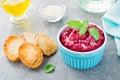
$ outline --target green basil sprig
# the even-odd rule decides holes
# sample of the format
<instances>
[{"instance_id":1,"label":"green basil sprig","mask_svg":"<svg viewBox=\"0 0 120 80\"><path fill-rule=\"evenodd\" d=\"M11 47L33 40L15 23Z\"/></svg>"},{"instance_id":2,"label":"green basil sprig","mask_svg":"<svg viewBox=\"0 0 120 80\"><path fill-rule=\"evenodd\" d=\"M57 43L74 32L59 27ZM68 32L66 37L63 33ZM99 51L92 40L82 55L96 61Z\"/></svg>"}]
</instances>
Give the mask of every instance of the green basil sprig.
<instances>
[{"instance_id":1,"label":"green basil sprig","mask_svg":"<svg viewBox=\"0 0 120 80\"><path fill-rule=\"evenodd\" d=\"M44 68L44 72L49 73L53 71L54 71L55 67L54 65L50 64L46 65Z\"/></svg>"},{"instance_id":2,"label":"green basil sprig","mask_svg":"<svg viewBox=\"0 0 120 80\"><path fill-rule=\"evenodd\" d=\"M85 21L81 22L77 20L74 20L67 22L67 25L70 27L80 30L80 33L78 34L83 35L87 32L87 26L88 28L89 24L88 20L83 20ZM89 28L90 35L94 37L92 38L96 38L94 39L99 40L100 36L100 35L99 31L95 28L91 28L90 30Z\"/></svg>"}]
</instances>

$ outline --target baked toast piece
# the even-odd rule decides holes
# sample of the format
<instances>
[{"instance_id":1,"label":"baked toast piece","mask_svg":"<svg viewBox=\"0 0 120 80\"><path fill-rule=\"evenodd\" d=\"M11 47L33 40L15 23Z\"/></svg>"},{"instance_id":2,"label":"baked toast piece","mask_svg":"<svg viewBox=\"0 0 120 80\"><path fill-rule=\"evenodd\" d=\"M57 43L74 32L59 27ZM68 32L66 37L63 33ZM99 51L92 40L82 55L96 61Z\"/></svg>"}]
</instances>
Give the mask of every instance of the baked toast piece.
<instances>
[{"instance_id":1,"label":"baked toast piece","mask_svg":"<svg viewBox=\"0 0 120 80\"><path fill-rule=\"evenodd\" d=\"M16 35L12 35L10 36L6 39L4 43L4 48L3 46L5 55L10 61L16 62L20 61L19 60L18 50L19 46L23 44L24 42L21 38L21 37Z\"/></svg>"},{"instance_id":2,"label":"baked toast piece","mask_svg":"<svg viewBox=\"0 0 120 80\"><path fill-rule=\"evenodd\" d=\"M40 66L42 64L43 60L43 56L42 51L38 48L39 47L31 43L25 42L27 43L23 43L19 48L19 57L20 59L23 63L24 64L28 67L31 68L36 68Z\"/></svg>"},{"instance_id":3,"label":"baked toast piece","mask_svg":"<svg viewBox=\"0 0 120 80\"><path fill-rule=\"evenodd\" d=\"M27 32L23 32L25 33L22 33L21 37L25 42L29 42L35 44L37 44L38 36L39 35Z\"/></svg>"},{"instance_id":4,"label":"baked toast piece","mask_svg":"<svg viewBox=\"0 0 120 80\"><path fill-rule=\"evenodd\" d=\"M41 49L43 52L43 54L49 56L55 53L57 49L57 45L55 41L54 41L48 36L42 33L38 33L38 45Z\"/></svg>"}]
</instances>

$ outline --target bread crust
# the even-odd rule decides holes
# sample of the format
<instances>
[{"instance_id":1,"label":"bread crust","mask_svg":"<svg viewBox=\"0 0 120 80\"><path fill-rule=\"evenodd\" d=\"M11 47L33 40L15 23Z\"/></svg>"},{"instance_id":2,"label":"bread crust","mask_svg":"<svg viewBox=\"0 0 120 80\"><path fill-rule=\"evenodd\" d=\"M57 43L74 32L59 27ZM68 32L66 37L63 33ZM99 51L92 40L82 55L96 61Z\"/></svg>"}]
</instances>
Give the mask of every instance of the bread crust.
<instances>
[{"instance_id":1,"label":"bread crust","mask_svg":"<svg viewBox=\"0 0 120 80\"><path fill-rule=\"evenodd\" d=\"M43 54L49 56L55 53L57 49L57 45L55 41L54 41L48 36L42 33L38 33L38 45L41 49L43 52Z\"/></svg>"},{"instance_id":2,"label":"bread crust","mask_svg":"<svg viewBox=\"0 0 120 80\"><path fill-rule=\"evenodd\" d=\"M19 60L18 50L19 46L23 44L24 42L21 38L21 37L16 35L12 35L10 36L5 40L3 48L4 48L4 52L6 57L11 61L14 62L18 62Z\"/></svg>"},{"instance_id":3,"label":"bread crust","mask_svg":"<svg viewBox=\"0 0 120 80\"><path fill-rule=\"evenodd\" d=\"M42 64L43 60L43 55L41 50L34 44L27 42L23 43L19 48L19 56L20 60L24 63L23 64L30 68L36 68L40 66Z\"/></svg>"}]
</instances>

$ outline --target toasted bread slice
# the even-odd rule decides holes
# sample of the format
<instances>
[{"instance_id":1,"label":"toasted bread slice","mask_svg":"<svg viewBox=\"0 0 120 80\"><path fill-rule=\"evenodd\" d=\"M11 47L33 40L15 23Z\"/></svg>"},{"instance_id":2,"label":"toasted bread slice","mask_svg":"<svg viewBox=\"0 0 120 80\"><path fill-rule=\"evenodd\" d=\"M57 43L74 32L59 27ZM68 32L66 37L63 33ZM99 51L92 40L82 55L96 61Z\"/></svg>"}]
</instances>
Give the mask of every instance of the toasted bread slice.
<instances>
[{"instance_id":1,"label":"toasted bread slice","mask_svg":"<svg viewBox=\"0 0 120 80\"><path fill-rule=\"evenodd\" d=\"M57 45L56 42L54 42L51 38L44 34L40 33L38 33L38 44L41 49L43 52L43 54L49 56L55 53L57 49Z\"/></svg>"},{"instance_id":2,"label":"toasted bread slice","mask_svg":"<svg viewBox=\"0 0 120 80\"><path fill-rule=\"evenodd\" d=\"M10 60L14 62L18 62L19 60L18 50L19 46L23 44L24 42L21 38L20 36L12 35L13 36L9 36L6 40L4 44L4 50L6 57Z\"/></svg>"},{"instance_id":3,"label":"toasted bread slice","mask_svg":"<svg viewBox=\"0 0 120 80\"><path fill-rule=\"evenodd\" d=\"M31 68L36 68L40 66L43 61L43 56L42 51L38 48L39 47L31 43L24 43L20 46L19 51L19 57L20 59L23 63L24 64L28 67Z\"/></svg>"},{"instance_id":4,"label":"toasted bread slice","mask_svg":"<svg viewBox=\"0 0 120 80\"><path fill-rule=\"evenodd\" d=\"M27 42L34 43L32 44L37 44L38 36L39 35L27 32L24 32L21 36L24 41Z\"/></svg>"}]
</instances>

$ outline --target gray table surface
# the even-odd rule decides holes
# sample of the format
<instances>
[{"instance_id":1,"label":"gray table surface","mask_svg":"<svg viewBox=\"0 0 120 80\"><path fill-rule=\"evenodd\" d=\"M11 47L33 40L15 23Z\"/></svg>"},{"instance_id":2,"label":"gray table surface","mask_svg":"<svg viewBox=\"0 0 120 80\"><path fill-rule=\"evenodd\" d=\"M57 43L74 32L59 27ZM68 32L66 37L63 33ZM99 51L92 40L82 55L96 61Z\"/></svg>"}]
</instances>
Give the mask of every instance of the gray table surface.
<instances>
[{"instance_id":1,"label":"gray table surface","mask_svg":"<svg viewBox=\"0 0 120 80\"><path fill-rule=\"evenodd\" d=\"M27 22L23 24L19 25L15 25L10 23L9 20L9 15L5 13L1 8L0 11L0 80L119 80L120 78L120 58L118 55L117 57L117 52L115 43L113 37L109 36L110 35L107 36L108 40L107 39L107 44L104 55L102 61L98 65L91 69L87 70L75 70L71 68L64 64L64 63L62 60L59 50L56 53L56 54L50 57L44 57L44 61L42 65L37 69L30 69L26 67L21 63L13 63L6 59L6 58L3 51L3 44L5 39L12 34L20 34L25 31L27 31L35 33L41 32L46 34L56 41L57 33L61 27L65 25L67 21L71 20L72 19L77 19L82 20L87 19L92 22L97 24L102 27L103 27L102 23L101 18L104 14L92 14L85 12L79 8L79 6L77 0L60 0L66 5L67 9L66 14L62 20L56 23L49 23L41 19L41 18L38 11L39 7L44 1L45 0L32 0L29 10L27 12L28 18L29 18ZM56 67L54 72L52 73L44 73L43 70L44 66L49 63L51 63L55 65Z\"/></svg>"}]
</instances>

